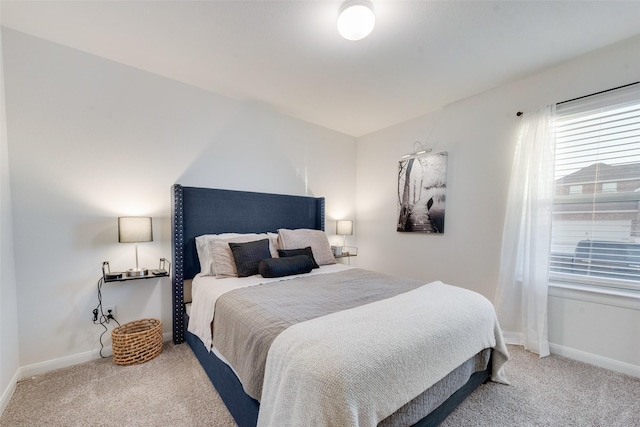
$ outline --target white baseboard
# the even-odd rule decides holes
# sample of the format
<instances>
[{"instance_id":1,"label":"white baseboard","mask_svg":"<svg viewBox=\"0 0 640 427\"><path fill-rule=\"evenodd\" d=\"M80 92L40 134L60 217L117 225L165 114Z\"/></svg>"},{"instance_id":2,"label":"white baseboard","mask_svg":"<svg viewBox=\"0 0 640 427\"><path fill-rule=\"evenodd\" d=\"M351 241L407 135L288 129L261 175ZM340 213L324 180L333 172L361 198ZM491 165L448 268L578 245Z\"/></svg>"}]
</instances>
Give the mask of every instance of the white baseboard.
<instances>
[{"instance_id":1,"label":"white baseboard","mask_svg":"<svg viewBox=\"0 0 640 427\"><path fill-rule=\"evenodd\" d=\"M14 376L9 383L7 387L3 392L0 398L0 417L7 406L13 395L16 389L16 386L21 374L21 368L18 368Z\"/></svg>"},{"instance_id":2,"label":"white baseboard","mask_svg":"<svg viewBox=\"0 0 640 427\"><path fill-rule=\"evenodd\" d=\"M600 367L640 378L640 366L634 365L594 354L556 344L549 343L551 353L594 365Z\"/></svg>"},{"instance_id":3,"label":"white baseboard","mask_svg":"<svg viewBox=\"0 0 640 427\"><path fill-rule=\"evenodd\" d=\"M20 380L28 379L28 378L55 370L91 361L101 358L99 349L85 352L59 358L45 361L21 367L21 373ZM103 355L108 356L112 355L111 347L104 347L103 351Z\"/></svg>"},{"instance_id":4,"label":"white baseboard","mask_svg":"<svg viewBox=\"0 0 640 427\"><path fill-rule=\"evenodd\" d=\"M28 378L55 370L72 366L101 358L100 350L94 350L85 352L33 364L21 367L20 372L19 380L23 380ZM111 346L105 346L102 350L102 355L108 357L113 354ZM171 341L173 338L172 332L163 333L163 342Z\"/></svg>"}]
</instances>

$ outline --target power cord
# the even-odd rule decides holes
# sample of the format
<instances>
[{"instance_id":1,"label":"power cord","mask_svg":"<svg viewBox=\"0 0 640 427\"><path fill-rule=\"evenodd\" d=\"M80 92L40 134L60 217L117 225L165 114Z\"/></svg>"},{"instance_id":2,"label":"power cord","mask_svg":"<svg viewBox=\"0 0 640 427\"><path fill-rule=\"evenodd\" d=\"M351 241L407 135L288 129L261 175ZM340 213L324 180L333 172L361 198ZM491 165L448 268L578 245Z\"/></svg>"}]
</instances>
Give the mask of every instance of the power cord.
<instances>
[{"instance_id":1,"label":"power cord","mask_svg":"<svg viewBox=\"0 0 640 427\"><path fill-rule=\"evenodd\" d=\"M112 319L119 327L120 324L115 318L113 314L110 309L106 314L103 311L102 301L101 288L104 282L104 278L100 278L97 283L98 304L96 308L92 311L93 315L93 323L101 325L104 329L99 338L100 344L101 345L100 354L101 358L107 358L102 353L104 349L104 344L102 340L104 335L104 334L108 332L107 323L108 325Z\"/></svg>"}]
</instances>

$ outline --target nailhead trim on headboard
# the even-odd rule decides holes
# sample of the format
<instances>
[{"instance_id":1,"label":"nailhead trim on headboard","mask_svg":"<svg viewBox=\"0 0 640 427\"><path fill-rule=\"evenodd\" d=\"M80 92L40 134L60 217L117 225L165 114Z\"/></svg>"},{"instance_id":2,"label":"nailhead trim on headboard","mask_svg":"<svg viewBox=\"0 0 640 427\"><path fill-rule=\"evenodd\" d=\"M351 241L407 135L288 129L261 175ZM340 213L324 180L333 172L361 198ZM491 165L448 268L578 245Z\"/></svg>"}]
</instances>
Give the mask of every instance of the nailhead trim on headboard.
<instances>
[{"instance_id":1,"label":"nailhead trim on headboard","mask_svg":"<svg viewBox=\"0 0 640 427\"><path fill-rule=\"evenodd\" d=\"M183 193L181 185L176 184L173 187L174 202L172 208L172 235L173 239L172 252L174 272L172 282L173 308L173 340L174 344L179 344L185 341L184 332L184 318L183 314L184 294L184 234L183 211Z\"/></svg>"}]
</instances>

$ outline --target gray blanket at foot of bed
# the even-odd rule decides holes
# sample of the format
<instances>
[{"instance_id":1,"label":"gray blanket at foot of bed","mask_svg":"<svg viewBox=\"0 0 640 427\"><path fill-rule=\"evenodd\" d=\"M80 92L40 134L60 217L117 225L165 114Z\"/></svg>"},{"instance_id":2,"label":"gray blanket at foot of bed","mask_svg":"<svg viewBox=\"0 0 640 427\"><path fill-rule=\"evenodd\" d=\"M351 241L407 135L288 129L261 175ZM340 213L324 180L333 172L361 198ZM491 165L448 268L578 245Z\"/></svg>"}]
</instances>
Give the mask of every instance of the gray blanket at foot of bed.
<instances>
[{"instance_id":1,"label":"gray blanket at foot of bed","mask_svg":"<svg viewBox=\"0 0 640 427\"><path fill-rule=\"evenodd\" d=\"M421 281L391 276L360 269L352 269L342 272L303 277L234 290L224 294L217 300L213 325L213 342L215 347L229 362L238 376L247 394L257 400L261 400L261 395L267 355L273 341L282 331L294 324L392 297L425 285Z\"/></svg>"}]
</instances>

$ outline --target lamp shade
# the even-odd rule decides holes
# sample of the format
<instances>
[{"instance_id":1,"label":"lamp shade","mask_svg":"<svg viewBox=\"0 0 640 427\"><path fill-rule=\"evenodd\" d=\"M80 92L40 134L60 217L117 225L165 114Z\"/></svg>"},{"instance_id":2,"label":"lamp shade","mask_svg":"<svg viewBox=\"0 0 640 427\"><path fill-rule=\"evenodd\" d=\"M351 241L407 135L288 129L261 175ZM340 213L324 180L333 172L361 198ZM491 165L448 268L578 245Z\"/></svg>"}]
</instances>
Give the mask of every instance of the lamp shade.
<instances>
[{"instance_id":1,"label":"lamp shade","mask_svg":"<svg viewBox=\"0 0 640 427\"><path fill-rule=\"evenodd\" d=\"M352 235L353 233L353 221L349 220L338 220L336 223L336 234L339 235Z\"/></svg>"},{"instance_id":2,"label":"lamp shade","mask_svg":"<svg viewBox=\"0 0 640 427\"><path fill-rule=\"evenodd\" d=\"M118 217L118 228L119 242L124 243L147 242L153 241L152 222L152 217Z\"/></svg>"}]
</instances>

